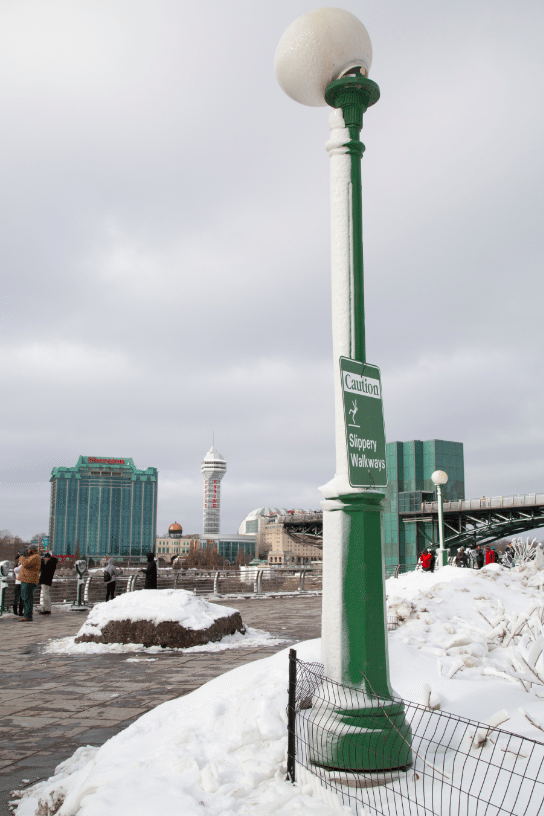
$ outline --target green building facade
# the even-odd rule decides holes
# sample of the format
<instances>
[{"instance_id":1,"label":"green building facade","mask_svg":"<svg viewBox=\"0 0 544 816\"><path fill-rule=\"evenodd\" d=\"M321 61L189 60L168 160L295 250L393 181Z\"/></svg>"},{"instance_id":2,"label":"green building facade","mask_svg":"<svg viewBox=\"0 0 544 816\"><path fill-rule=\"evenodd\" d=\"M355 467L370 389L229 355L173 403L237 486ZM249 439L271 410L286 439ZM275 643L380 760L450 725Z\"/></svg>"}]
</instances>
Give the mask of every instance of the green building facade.
<instances>
[{"instance_id":1,"label":"green building facade","mask_svg":"<svg viewBox=\"0 0 544 816\"><path fill-rule=\"evenodd\" d=\"M217 547L218 555L228 560L231 564L235 564L239 554L241 553L251 559L255 557L256 539L256 535L228 534L212 534L204 533L200 538L200 547L205 548L208 546Z\"/></svg>"},{"instance_id":2,"label":"green building facade","mask_svg":"<svg viewBox=\"0 0 544 816\"><path fill-rule=\"evenodd\" d=\"M386 570L389 574L397 564L411 566L417 564L419 553L432 543L438 545L436 524L432 522L405 522L400 514L404 510L419 509L422 502L436 500L436 489L430 477L435 470L444 470L448 476L448 482L443 488L444 501L464 499L465 493L463 443L440 440L419 441L413 440L408 442L389 442L386 447L386 456L388 483L384 505L382 534L385 554Z\"/></svg>"},{"instance_id":3,"label":"green building facade","mask_svg":"<svg viewBox=\"0 0 544 816\"><path fill-rule=\"evenodd\" d=\"M121 558L143 556L148 552L154 552L156 532L158 471L152 467L139 471L131 458L101 458L80 456L75 467L55 467L51 474L50 548L55 555L73 555L77 552L84 558L110 556Z\"/></svg>"}]
</instances>

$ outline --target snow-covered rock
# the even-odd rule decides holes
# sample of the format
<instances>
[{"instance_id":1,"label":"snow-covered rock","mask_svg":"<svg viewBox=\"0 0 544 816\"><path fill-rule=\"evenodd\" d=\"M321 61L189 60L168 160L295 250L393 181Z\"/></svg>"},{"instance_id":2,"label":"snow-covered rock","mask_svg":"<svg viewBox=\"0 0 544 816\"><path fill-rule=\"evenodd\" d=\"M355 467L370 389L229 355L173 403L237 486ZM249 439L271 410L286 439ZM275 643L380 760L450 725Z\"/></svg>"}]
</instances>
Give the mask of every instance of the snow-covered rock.
<instances>
[{"instance_id":1,"label":"snow-covered rock","mask_svg":"<svg viewBox=\"0 0 544 816\"><path fill-rule=\"evenodd\" d=\"M220 640L237 632L246 633L240 614L237 610L211 603L184 590L165 589L161 590L142 590L122 595L106 603L97 604L91 611L75 639L75 643L138 643L148 646L159 646L167 648L187 648Z\"/></svg>"}]
</instances>

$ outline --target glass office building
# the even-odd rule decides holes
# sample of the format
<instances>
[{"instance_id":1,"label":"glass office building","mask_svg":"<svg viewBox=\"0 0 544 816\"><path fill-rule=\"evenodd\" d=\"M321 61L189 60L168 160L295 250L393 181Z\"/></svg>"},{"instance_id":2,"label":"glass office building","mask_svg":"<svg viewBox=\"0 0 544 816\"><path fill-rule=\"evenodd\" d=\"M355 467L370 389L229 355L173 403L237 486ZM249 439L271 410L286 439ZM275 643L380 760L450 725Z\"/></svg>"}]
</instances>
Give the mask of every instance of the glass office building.
<instances>
[{"instance_id":1,"label":"glass office building","mask_svg":"<svg viewBox=\"0 0 544 816\"><path fill-rule=\"evenodd\" d=\"M436 525L431 521L405 522L399 512L420 509L422 501L432 501L436 499L436 490L430 477L435 470L444 470L448 476L448 482L443 488L444 501L465 499L463 443L440 440L419 441L413 440L408 442L387 442L386 451L388 480L383 517L383 539L387 573L398 564L415 566L421 551L432 543L438 545Z\"/></svg>"},{"instance_id":2,"label":"glass office building","mask_svg":"<svg viewBox=\"0 0 544 816\"><path fill-rule=\"evenodd\" d=\"M138 557L155 550L158 470L152 467L139 471L131 458L104 458L80 456L75 467L58 467L53 469L51 477L50 548L56 555L75 555L77 549L82 557Z\"/></svg>"},{"instance_id":3,"label":"glass office building","mask_svg":"<svg viewBox=\"0 0 544 816\"><path fill-rule=\"evenodd\" d=\"M206 534L200 536L200 547L205 549L207 547L217 547L218 555L228 560L231 564L235 564L239 553L252 560L255 557L256 535L223 534L223 535L218 534L214 535Z\"/></svg>"}]
</instances>

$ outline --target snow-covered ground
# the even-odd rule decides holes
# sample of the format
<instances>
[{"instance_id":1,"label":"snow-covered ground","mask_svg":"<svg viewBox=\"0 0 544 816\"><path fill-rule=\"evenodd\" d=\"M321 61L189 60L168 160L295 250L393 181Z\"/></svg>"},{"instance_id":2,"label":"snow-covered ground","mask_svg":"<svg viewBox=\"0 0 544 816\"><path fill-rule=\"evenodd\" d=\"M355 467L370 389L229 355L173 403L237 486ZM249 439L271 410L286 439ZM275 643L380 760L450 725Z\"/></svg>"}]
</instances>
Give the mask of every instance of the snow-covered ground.
<instances>
[{"instance_id":1,"label":"snow-covered ground","mask_svg":"<svg viewBox=\"0 0 544 816\"><path fill-rule=\"evenodd\" d=\"M17 816L35 816L40 806L42 813L55 812L60 816L114 816L124 812L137 816L159 813L163 816L235 816L239 814L329 816L337 809L315 794L311 785L292 785L285 781L288 649L268 658L250 663L216 678L190 694L157 707L99 748L83 747L57 768L55 776L27 790L17 809ZM537 740L544 739L537 722L544 720L539 677L544 675L542 651L542 573L533 566L509 571L495 564L478 572L447 567L435 574L412 573L387 582L390 614L398 614L400 627L390 634L391 681L398 695L484 722L500 711L504 729ZM298 657L311 662L321 661L319 640L298 644Z\"/></svg>"},{"instance_id":2,"label":"snow-covered ground","mask_svg":"<svg viewBox=\"0 0 544 816\"><path fill-rule=\"evenodd\" d=\"M75 637L68 637L50 640L45 646L43 652L51 654L71 654L75 655L92 654L123 653L145 652L152 654L163 654L167 652L180 652L184 654L189 654L197 652L217 652L235 648L254 648L264 646L272 646L282 643L282 639L273 636L268 632L246 626L246 634L237 633L223 637L221 641L213 642L182 649L168 648L157 646L146 647L141 644L132 643L128 644L108 644L89 642L75 643Z\"/></svg>"}]
</instances>

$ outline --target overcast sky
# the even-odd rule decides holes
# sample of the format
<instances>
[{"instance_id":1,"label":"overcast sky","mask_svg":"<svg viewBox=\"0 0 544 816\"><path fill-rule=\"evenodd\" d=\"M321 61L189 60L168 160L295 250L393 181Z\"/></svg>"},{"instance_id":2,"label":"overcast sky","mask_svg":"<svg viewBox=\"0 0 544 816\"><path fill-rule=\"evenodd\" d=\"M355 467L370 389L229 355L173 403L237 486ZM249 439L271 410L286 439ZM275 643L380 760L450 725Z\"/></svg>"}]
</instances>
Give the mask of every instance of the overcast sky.
<instances>
[{"instance_id":1,"label":"overcast sky","mask_svg":"<svg viewBox=\"0 0 544 816\"><path fill-rule=\"evenodd\" d=\"M299 0L211 0L3 0L0 6L1 208L0 525L25 538L48 528L50 468L75 464L79 455L133 457L137 466L159 468L159 533L176 519L188 533L202 531L202 458L213 442L229 463L222 490L222 532L234 531L244 516L258 505L318 508L320 486L334 475L333 394L330 307L328 109L301 107L280 90L273 71L274 50L286 26L315 5ZM438 438L464 442L467 497L544 491L543 146L544 4L539 0L412 0L346 1L343 6L364 21L374 46L371 76L381 87L381 101L364 116L363 188L368 360L382 368L387 441Z\"/></svg>"}]
</instances>

